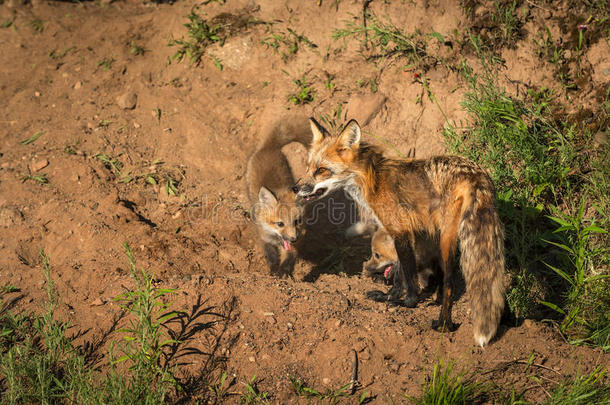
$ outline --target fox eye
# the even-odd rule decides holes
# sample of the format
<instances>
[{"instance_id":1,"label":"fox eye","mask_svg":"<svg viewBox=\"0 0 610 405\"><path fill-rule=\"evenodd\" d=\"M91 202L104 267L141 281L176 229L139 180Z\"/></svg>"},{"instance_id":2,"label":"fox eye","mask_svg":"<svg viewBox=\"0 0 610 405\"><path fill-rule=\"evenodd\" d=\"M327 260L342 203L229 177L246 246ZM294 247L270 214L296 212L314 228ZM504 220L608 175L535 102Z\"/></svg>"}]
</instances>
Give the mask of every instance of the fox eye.
<instances>
[{"instance_id":1,"label":"fox eye","mask_svg":"<svg viewBox=\"0 0 610 405\"><path fill-rule=\"evenodd\" d=\"M316 176L321 175L327 172L328 170L327 168L323 167L318 167L315 172L314 174L314 178Z\"/></svg>"},{"instance_id":2,"label":"fox eye","mask_svg":"<svg viewBox=\"0 0 610 405\"><path fill-rule=\"evenodd\" d=\"M379 253L374 253L374 255L375 259L379 259L380 257Z\"/></svg>"},{"instance_id":3,"label":"fox eye","mask_svg":"<svg viewBox=\"0 0 610 405\"><path fill-rule=\"evenodd\" d=\"M274 224L280 228L283 228L285 226L284 222L278 221L280 222L277 222Z\"/></svg>"}]
</instances>

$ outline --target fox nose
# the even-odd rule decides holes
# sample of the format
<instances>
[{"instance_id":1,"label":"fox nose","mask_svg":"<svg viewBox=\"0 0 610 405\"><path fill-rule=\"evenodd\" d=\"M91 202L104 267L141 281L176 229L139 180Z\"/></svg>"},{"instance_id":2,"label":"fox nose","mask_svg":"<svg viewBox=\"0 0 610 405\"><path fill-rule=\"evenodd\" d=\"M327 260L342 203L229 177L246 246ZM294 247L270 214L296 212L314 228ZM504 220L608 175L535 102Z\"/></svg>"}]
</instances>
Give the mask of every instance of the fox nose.
<instances>
[{"instance_id":1,"label":"fox nose","mask_svg":"<svg viewBox=\"0 0 610 405\"><path fill-rule=\"evenodd\" d=\"M313 185L307 183L303 185L302 185L300 189L300 191L304 194L311 194L313 191Z\"/></svg>"},{"instance_id":2,"label":"fox nose","mask_svg":"<svg viewBox=\"0 0 610 405\"><path fill-rule=\"evenodd\" d=\"M295 236L290 236L285 238L288 242L293 243L297 241L297 237Z\"/></svg>"}]
</instances>

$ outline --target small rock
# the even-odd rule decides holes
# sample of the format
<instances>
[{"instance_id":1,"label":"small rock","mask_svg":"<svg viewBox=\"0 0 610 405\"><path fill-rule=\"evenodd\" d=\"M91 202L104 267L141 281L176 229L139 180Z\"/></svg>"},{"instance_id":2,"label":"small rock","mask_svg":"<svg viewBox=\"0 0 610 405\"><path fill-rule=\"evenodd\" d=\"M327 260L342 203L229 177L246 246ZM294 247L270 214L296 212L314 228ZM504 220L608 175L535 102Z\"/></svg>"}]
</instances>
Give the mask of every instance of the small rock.
<instances>
[{"instance_id":1,"label":"small rock","mask_svg":"<svg viewBox=\"0 0 610 405\"><path fill-rule=\"evenodd\" d=\"M522 324L524 328L530 329L535 326L535 322L533 320L529 319L525 319Z\"/></svg>"},{"instance_id":2,"label":"small rock","mask_svg":"<svg viewBox=\"0 0 610 405\"><path fill-rule=\"evenodd\" d=\"M49 165L49 161L47 159L44 159L40 160L31 164L30 165L30 169L32 172L36 172L40 170L41 170Z\"/></svg>"},{"instance_id":3,"label":"small rock","mask_svg":"<svg viewBox=\"0 0 610 405\"><path fill-rule=\"evenodd\" d=\"M242 310L242 312L247 313L251 313L252 311L253 310L248 307L243 307Z\"/></svg>"},{"instance_id":4,"label":"small rock","mask_svg":"<svg viewBox=\"0 0 610 405\"><path fill-rule=\"evenodd\" d=\"M594 144L597 146L604 145L608 145L608 140L607 133L602 131L598 132L597 132L593 139Z\"/></svg>"},{"instance_id":5,"label":"small rock","mask_svg":"<svg viewBox=\"0 0 610 405\"><path fill-rule=\"evenodd\" d=\"M275 325L277 322L275 318L270 316L265 318L270 324Z\"/></svg>"},{"instance_id":6,"label":"small rock","mask_svg":"<svg viewBox=\"0 0 610 405\"><path fill-rule=\"evenodd\" d=\"M331 380L328 378L323 378L322 381L323 384L329 386L331 384Z\"/></svg>"},{"instance_id":7,"label":"small rock","mask_svg":"<svg viewBox=\"0 0 610 405\"><path fill-rule=\"evenodd\" d=\"M41 95L41 93L37 91L34 92L35 97L40 97Z\"/></svg>"},{"instance_id":8,"label":"small rock","mask_svg":"<svg viewBox=\"0 0 610 405\"><path fill-rule=\"evenodd\" d=\"M70 176L70 180L74 182L78 182L80 180L80 176L77 174L75 173Z\"/></svg>"},{"instance_id":9,"label":"small rock","mask_svg":"<svg viewBox=\"0 0 610 405\"><path fill-rule=\"evenodd\" d=\"M137 129L141 128L141 124L140 124L136 122L134 122L133 125L135 129Z\"/></svg>"},{"instance_id":10,"label":"small rock","mask_svg":"<svg viewBox=\"0 0 610 405\"><path fill-rule=\"evenodd\" d=\"M183 276L182 280L183 282L187 282L191 280L192 278L193 277L189 274L188 274L184 276Z\"/></svg>"},{"instance_id":11,"label":"small rock","mask_svg":"<svg viewBox=\"0 0 610 405\"><path fill-rule=\"evenodd\" d=\"M80 89L81 88L83 84L82 81L78 81L74 84L73 88L76 90Z\"/></svg>"},{"instance_id":12,"label":"small rock","mask_svg":"<svg viewBox=\"0 0 610 405\"><path fill-rule=\"evenodd\" d=\"M250 362L254 363L256 360L254 356L249 356L248 359Z\"/></svg>"},{"instance_id":13,"label":"small rock","mask_svg":"<svg viewBox=\"0 0 610 405\"><path fill-rule=\"evenodd\" d=\"M294 329L294 325L290 322L289 321L286 325L288 330L292 330Z\"/></svg>"},{"instance_id":14,"label":"small rock","mask_svg":"<svg viewBox=\"0 0 610 405\"><path fill-rule=\"evenodd\" d=\"M137 100L137 96L134 92L130 91L128 91L117 97L117 103L120 108L130 110L135 108L136 106Z\"/></svg>"},{"instance_id":15,"label":"small rock","mask_svg":"<svg viewBox=\"0 0 610 405\"><path fill-rule=\"evenodd\" d=\"M607 69L603 69L601 73L602 73L602 75L606 76L610 76L610 68L605 68Z\"/></svg>"},{"instance_id":16,"label":"small rock","mask_svg":"<svg viewBox=\"0 0 610 405\"><path fill-rule=\"evenodd\" d=\"M105 299L101 297L99 297L93 301L90 305L93 306L99 306L104 305L105 301Z\"/></svg>"},{"instance_id":17,"label":"small rock","mask_svg":"<svg viewBox=\"0 0 610 405\"><path fill-rule=\"evenodd\" d=\"M178 211L172 215L172 218L175 219L179 218L182 214L182 212L180 211Z\"/></svg>"},{"instance_id":18,"label":"small rock","mask_svg":"<svg viewBox=\"0 0 610 405\"><path fill-rule=\"evenodd\" d=\"M271 356L267 354L263 354L262 356L262 360L270 360L271 358Z\"/></svg>"},{"instance_id":19,"label":"small rock","mask_svg":"<svg viewBox=\"0 0 610 405\"><path fill-rule=\"evenodd\" d=\"M338 328L339 327L342 325L342 320L337 320L334 324L334 326Z\"/></svg>"}]
</instances>

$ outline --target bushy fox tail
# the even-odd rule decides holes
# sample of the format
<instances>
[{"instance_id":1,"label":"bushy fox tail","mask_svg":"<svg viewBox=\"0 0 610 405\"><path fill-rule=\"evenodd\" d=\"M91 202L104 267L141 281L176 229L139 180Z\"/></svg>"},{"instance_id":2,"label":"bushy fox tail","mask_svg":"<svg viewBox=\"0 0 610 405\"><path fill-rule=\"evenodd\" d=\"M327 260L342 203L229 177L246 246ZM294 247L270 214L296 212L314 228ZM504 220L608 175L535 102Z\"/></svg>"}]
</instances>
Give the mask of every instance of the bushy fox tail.
<instances>
[{"instance_id":1,"label":"bushy fox tail","mask_svg":"<svg viewBox=\"0 0 610 405\"><path fill-rule=\"evenodd\" d=\"M311 127L309 121L309 117L305 115L288 115L284 114L267 121L263 129L264 136L259 145L257 151L272 149L278 150L289 143L296 142L300 143L308 149L312 139Z\"/></svg>"},{"instance_id":2,"label":"bushy fox tail","mask_svg":"<svg viewBox=\"0 0 610 405\"><path fill-rule=\"evenodd\" d=\"M504 273L504 236L503 227L495 207L495 198L493 189L479 189L474 192L471 208L465 210L460 223L459 233L461 256L461 268L465 278L468 290L471 295L471 308L474 330L474 340L481 346L485 346L496 333L504 306L504 294L505 290Z\"/></svg>"},{"instance_id":3,"label":"bushy fox tail","mask_svg":"<svg viewBox=\"0 0 610 405\"><path fill-rule=\"evenodd\" d=\"M276 115L270 113L262 132L263 136L256 150L249 158L246 170L246 179L249 197L252 202L257 201L260 188L264 186L275 192L293 186L295 182L286 157L281 150L283 146L293 142L298 142L308 148L312 139L311 129L308 116L304 115L289 115L280 113Z\"/></svg>"}]
</instances>

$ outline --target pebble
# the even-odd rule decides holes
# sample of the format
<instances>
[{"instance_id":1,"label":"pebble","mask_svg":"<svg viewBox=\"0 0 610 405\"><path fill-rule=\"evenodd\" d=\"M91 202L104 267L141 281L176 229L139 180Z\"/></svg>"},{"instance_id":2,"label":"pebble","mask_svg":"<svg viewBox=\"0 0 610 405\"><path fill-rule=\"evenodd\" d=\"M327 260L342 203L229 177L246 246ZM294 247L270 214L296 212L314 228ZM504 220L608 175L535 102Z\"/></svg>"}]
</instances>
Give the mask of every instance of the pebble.
<instances>
[{"instance_id":1,"label":"pebble","mask_svg":"<svg viewBox=\"0 0 610 405\"><path fill-rule=\"evenodd\" d=\"M80 89L81 88L83 84L82 81L78 81L74 84L73 88L76 90Z\"/></svg>"},{"instance_id":2,"label":"pebble","mask_svg":"<svg viewBox=\"0 0 610 405\"><path fill-rule=\"evenodd\" d=\"M323 384L329 386L331 384L331 380L328 378L323 378L322 380Z\"/></svg>"},{"instance_id":3,"label":"pebble","mask_svg":"<svg viewBox=\"0 0 610 405\"><path fill-rule=\"evenodd\" d=\"M122 94L118 97L117 98L117 103L120 108L130 110L135 108L137 103L137 96L134 92L130 91L129 91Z\"/></svg>"},{"instance_id":4,"label":"pebble","mask_svg":"<svg viewBox=\"0 0 610 405\"><path fill-rule=\"evenodd\" d=\"M254 356L251 356L247 359L251 362L254 363L256 360Z\"/></svg>"},{"instance_id":5,"label":"pebble","mask_svg":"<svg viewBox=\"0 0 610 405\"><path fill-rule=\"evenodd\" d=\"M91 304L91 306L99 306L104 305L105 301L102 297L98 297L98 298L94 300Z\"/></svg>"},{"instance_id":6,"label":"pebble","mask_svg":"<svg viewBox=\"0 0 610 405\"><path fill-rule=\"evenodd\" d=\"M30 166L30 170L34 172L36 172L43 169L49 165L49 161L46 159L42 159L31 164Z\"/></svg>"}]
</instances>

